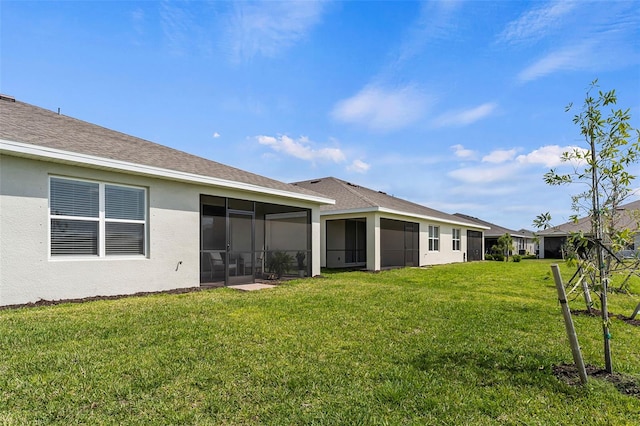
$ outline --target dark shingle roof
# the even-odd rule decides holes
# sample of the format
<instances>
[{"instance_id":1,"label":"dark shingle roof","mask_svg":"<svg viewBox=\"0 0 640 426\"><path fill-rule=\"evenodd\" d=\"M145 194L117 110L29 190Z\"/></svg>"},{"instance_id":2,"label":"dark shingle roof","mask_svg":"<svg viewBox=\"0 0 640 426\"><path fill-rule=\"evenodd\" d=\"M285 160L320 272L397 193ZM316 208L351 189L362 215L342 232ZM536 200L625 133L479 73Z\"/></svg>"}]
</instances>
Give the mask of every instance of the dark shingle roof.
<instances>
[{"instance_id":1,"label":"dark shingle roof","mask_svg":"<svg viewBox=\"0 0 640 426\"><path fill-rule=\"evenodd\" d=\"M535 238L535 234L534 232L523 228L523 229L518 230L517 233L522 235L528 238Z\"/></svg>"},{"instance_id":2,"label":"dark shingle roof","mask_svg":"<svg viewBox=\"0 0 640 426\"><path fill-rule=\"evenodd\" d=\"M579 218L577 222L570 221L563 224L559 225L537 232L538 235L543 236L564 236L580 232L587 233L591 233L591 218L590 217L585 217ZM640 200L619 206L620 213L618 216L616 229L630 229L635 232L638 228L638 222L640 218Z\"/></svg>"},{"instance_id":3,"label":"dark shingle roof","mask_svg":"<svg viewBox=\"0 0 640 426\"><path fill-rule=\"evenodd\" d=\"M2 96L0 100L0 139L43 147L164 169L247 184L263 188L314 197L320 195L309 190L248 172L184 152L70 117Z\"/></svg>"},{"instance_id":4,"label":"dark shingle roof","mask_svg":"<svg viewBox=\"0 0 640 426\"><path fill-rule=\"evenodd\" d=\"M484 231L485 237L499 237L507 233L512 236L524 238L529 236L525 232L512 230L471 216L460 213L456 213L453 215L485 226L490 229Z\"/></svg>"},{"instance_id":5,"label":"dark shingle roof","mask_svg":"<svg viewBox=\"0 0 640 426\"><path fill-rule=\"evenodd\" d=\"M315 191L335 200L335 205L327 205L321 206L321 212L333 212L355 210L373 210L380 208L397 211L405 214L432 218L447 222L461 224L477 228L484 228L476 223L402 199L391 196L383 192L374 190L347 182L333 177L322 178L293 183L296 186Z\"/></svg>"}]
</instances>

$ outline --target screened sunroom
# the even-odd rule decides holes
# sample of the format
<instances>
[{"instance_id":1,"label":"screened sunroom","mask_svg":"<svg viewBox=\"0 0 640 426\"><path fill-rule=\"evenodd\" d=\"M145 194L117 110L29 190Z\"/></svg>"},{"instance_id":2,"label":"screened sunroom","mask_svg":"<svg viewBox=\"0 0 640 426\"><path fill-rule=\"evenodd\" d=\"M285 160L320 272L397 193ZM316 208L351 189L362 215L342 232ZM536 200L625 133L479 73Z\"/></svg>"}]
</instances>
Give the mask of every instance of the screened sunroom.
<instances>
[{"instance_id":1,"label":"screened sunroom","mask_svg":"<svg viewBox=\"0 0 640 426\"><path fill-rule=\"evenodd\" d=\"M311 209L240 199L201 195L201 246L200 267L201 285L229 285L250 283L266 279L275 279L290 276L311 276Z\"/></svg>"}]
</instances>

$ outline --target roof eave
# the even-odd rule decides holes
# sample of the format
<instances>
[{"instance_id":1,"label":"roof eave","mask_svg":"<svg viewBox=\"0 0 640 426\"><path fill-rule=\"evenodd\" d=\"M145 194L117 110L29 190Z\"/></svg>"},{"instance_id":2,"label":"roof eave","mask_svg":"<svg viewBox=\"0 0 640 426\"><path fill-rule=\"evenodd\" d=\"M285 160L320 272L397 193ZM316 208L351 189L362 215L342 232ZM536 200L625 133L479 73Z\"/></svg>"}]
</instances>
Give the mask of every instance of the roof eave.
<instances>
[{"instance_id":1,"label":"roof eave","mask_svg":"<svg viewBox=\"0 0 640 426\"><path fill-rule=\"evenodd\" d=\"M377 212L390 214L425 220L463 226L470 228L480 229L484 230L489 228L484 226L472 223L445 219L427 215L423 215L375 206L370 207L335 210L324 210L320 212L321 216L363 213Z\"/></svg>"},{"instance_id":2,"label":"roof eave","mask_svg":"<svg viewBox=\"0 0 640 426\"><path fill-rule=\"evenodd\" d=\"M329 198L292 192L241 182L212 177L152 166L95 156L69 151L12 141L0 139L0 153L17 156L38 159L44 159L49 161L128 173L189 183L205 185L276 196L310 202L322 205L326 204L331 205L335 204L335 200Z\"/></svg>"}]
</instances>

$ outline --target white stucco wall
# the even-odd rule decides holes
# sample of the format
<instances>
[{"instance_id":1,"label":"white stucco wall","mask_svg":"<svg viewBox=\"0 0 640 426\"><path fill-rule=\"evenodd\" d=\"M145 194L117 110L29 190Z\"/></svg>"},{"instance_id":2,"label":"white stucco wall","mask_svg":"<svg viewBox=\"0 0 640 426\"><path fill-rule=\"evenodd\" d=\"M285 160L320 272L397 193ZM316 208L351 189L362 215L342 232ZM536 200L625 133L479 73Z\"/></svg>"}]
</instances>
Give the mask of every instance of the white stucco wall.
<instances>
[{"instance_id":1,"label":"white stucco wall","mask_svg":"<svg viewBox=\"0 0 640 426\"><path fill-rule=\"evenodd\" d=\"M462 262L466 260L467 242L467 228L459 225L433 221L420 221L420 246L421 266ZM435 226L439 226L439 251L429 251L429 234L428 229L429 225ZM461 230L460 241L461 239L460 250L453 250L453 228Z\"/></svg>"},{"instance_id":2,"label":"white stucco wall","mask_svg":"<svg viewBox=\"0 0 640 426\"><path fill-rule=\"evenodd\" d=\"M319 207L311 203L234 190L217 188L62 164L3 155L0 158L0 305L21 304L41 300L61 300L106 295L117 295L200 286L200 194L215 195L312 208L312 238L319 242ZM140 186L148 188L148 253L146 257L126 258L118 257L92 258L78 258L50 257L49 252L49 227L48 204L49 179L51 175L94 180L102 182ZM320 274L318 246L313 242L314 258L312 264L312 274Z\"/></svg>"}]
</instances>

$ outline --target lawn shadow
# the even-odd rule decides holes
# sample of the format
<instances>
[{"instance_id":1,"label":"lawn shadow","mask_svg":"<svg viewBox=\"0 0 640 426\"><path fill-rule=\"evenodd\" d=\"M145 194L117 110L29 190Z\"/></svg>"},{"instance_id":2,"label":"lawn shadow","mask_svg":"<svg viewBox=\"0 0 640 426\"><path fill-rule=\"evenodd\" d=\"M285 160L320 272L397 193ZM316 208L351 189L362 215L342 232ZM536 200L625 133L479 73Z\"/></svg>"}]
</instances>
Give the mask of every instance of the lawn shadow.
<instances>
[{"instance_id":1,"label":"lawn shadow","mask_svg":"<svg viewBox=\"0 0 640 426\"><path fill-rule=\"evenodd\" d=\"M465 350L435 353L431 352L425 352L417 356L411 361L411 365L418 370L433 372L441 369L444 374L449 374L453 377L460 372L472 372L475 376L476 385L487 386L499 385L507 380L511 384L536 387L553 382L552 366L548 364L548 359L540 355L529 355L525 356L506 349L498 353L493 351L483 350ZM509 378L504 378L506 373Z\"/></svg>"},{"instance_id":2,"label":"lawn shadow","mask_svg":"<svg viewBox=\"0 0 640 426\"><path fill-rule=\"evenodd\" d=\"M508 373L508 379L509 384L538 387L552 385L562 382L570 387L563 387L564 391L581 388L577 369L574 364L546 365L548 358L535 354L527 356L517 354L509 350L505 350L499 353L483 350L472 351L466 350L441 353L432 353L426 352L419 355L412 360L411 365L418 370L433 372L440 370L454 378L458 371L465 372L474 372L477 386L489 386L498 385L505 382L505 377L502 373ZM600 368L588 364L586 367L588 376L592 379L604 380L612 384L621 394L634 397L640 398L640 383L635 377L615 372L611 374ZM461 373L466 375L463 379L470 380L468 373Z\"/></svg>"}]
</instances>

